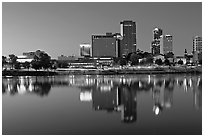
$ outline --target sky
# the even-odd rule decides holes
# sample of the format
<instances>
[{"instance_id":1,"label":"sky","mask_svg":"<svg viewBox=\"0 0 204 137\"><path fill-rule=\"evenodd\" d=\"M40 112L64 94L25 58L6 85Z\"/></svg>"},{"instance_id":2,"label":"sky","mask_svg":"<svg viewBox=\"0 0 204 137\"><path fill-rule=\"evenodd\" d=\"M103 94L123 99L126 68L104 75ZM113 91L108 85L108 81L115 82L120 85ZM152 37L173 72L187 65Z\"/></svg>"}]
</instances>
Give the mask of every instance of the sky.
<instances>
[{"instance_id":1,"label":"sky","mask_svg":"<svg viewBox=\"0 0 204 137\"><path fill-rule=\"evenodd\" d=\"M175 55L183 55L186 48L190 54L192 50L192 38L195 36L202 36L202 2L188 2L184 3L172 2L164 2L160 3L156 2L112 2L114 3L106 2L83 2L85 3L79 2L74 3L66 2L62 3L48 2L38 2L34 3L30 2L26 3L18 2L17 3L11 2L3 2L2 7L2 55L7 56L10 54L21 55L25 52L35 51L39 49L44 51L49 54L52 58L56 58L61 55L65 55L67 56L74 55L79 56L80 50L79 44L84 43L91 43L91 35L96 34L104 34L109 31L113 33L120 32L120 22L126 20L131 20L137 22L137 49L150 52L150 44L153 38L152 30L156 27L163 29L163 34L169 34L173 36L173 51Z\"/></svg>"}]
</instances>

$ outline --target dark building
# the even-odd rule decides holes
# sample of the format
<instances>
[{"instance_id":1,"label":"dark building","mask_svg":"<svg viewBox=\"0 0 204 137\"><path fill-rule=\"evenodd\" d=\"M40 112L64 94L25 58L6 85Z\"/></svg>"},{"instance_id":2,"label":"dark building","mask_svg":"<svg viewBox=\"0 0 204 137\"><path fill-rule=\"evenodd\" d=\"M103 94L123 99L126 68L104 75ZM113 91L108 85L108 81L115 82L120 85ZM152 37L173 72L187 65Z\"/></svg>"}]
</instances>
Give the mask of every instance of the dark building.
<instances>
[{"instance_id":1,"label":"dark building","mask_svg":"<svg viewBox=\"0 0 204 137\"><path fill-rule=\"evenodd\" d=\"M122 57L123 55L127 55L127 54L132 52L136 52L137 45L136 44L136 23L132 21L122 21L124 22L120 22L121 30L121 34L123 38L121 41L120 48L120 55L118 56Z\"/></svg>"},{"instance_id":2,"label":"dark building","mask_svg":"<svg viewBox=\"0 0 204 137\"><path fill-rule=\"evenodd\" d=\"M162 29L155 27L157 28L154 28L153 32L152 30L153 34L153 40L151 44L151 48L153 56L154 55L159 55L160 53L160 48L161 44L162 32L163 34Z\"/></svg>"},{"instance_id":3,"label":"dark building","mask_svg":"<svg viewBox=\"0 0 204 137\"><path fill-rule=\"evenodd\" d=\"M120 41L117 34L107 33L105 34L107 35L92 35L92 56L95 57L118 57L118 53L119 53L118 49L119 47Z\"/></svg>"},{"instance_id":4,"label":"dark building","mask_svg":"<svg viewBox=\"0 0 204 137\"><path fill-rule=\"evenodd\" d=\"M170 35L164 35L163 38L163 54L166 54L170 52L173 52L173 37Z\"/></svg>"},{"instance_id":5,"label":"dark building","mask_svg":"<svg viewBox=\"0 0 204 137\"><path fill-rule=\"evenodd\" d=\"M80 55L86 57L90 57L91 55L91 45L88 43L84 43L80 44Z\"/></svg>"},{"instance_id":6,"label":"dark building","mask_svg":"<svg viewBox=\"0 0 204 137\"><path fill-rule=\"evenodd\" d=\"M160 41L152 41L151 46L152 50L152 54L155 55L159 55L160 53Z\"/></svg>"}]
</instances>

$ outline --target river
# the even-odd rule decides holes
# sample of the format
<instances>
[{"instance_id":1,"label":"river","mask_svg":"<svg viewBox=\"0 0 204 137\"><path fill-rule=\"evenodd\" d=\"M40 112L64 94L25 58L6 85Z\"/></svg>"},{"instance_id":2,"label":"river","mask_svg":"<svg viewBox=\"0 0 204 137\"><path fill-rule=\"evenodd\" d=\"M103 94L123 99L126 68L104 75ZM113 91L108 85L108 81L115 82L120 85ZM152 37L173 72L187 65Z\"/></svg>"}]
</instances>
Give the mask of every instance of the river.
<instances>
[{"instance_id":1,"label":"river","mask_svg":"<svg viewBox=\"0 0 204 137\"><path fill-rule=\"evenodd\" d=\"M202 134L202 75L183 75L168 74L164 75L80 75L40 77L41 76L2 77L2 135L61 135L65 134L70 135L75 134L79 135L84 134L111 135L122 135L126 134L137 135L155 135L160 134L169 135L185 134L183 135L194 134Z\"/></svg>"}]
</instances>

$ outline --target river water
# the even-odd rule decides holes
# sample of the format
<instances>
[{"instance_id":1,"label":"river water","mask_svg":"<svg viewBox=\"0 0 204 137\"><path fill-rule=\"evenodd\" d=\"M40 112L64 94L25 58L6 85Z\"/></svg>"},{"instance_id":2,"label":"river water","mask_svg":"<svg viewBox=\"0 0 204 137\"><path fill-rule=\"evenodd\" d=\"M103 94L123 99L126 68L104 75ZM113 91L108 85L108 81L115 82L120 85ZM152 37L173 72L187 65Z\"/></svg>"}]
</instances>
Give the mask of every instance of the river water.
<instances>
[{"instance_id":1,"label":"river water","mask_svg":"<svg viewBox=\"0 0 204 137\"><path fill-rule=\"evenodd\" d=\"M99 135L138 134L152 135L159 134L202 134L202 75L169 75L120 75L119 76L85 75L56 76L48 77L2 77L2 133L11 135L18 134L37 135L42 134L53 135L70 134L95 134Z\"/></svg>"}]
</instances>

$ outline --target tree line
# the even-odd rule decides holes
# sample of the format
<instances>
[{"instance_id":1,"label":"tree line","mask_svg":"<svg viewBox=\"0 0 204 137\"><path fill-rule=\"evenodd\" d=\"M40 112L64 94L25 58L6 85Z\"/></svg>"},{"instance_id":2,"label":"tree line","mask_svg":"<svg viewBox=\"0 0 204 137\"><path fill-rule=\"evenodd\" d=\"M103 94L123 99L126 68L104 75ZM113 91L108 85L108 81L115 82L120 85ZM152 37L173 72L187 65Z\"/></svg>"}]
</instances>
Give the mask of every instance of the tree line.
<instances>
[{"instance_id":1,"label":"tree line","mask_svg":"<svg viewBox=\"0 0 204 137\"><path fill-rule=\"evenodd\" d=\"M2 67L4 67L6 65L10 65L11 67L11 69L19 69L24 68L30 70L28 69L32 68L36 70L42 69L46 70L51 69L56 69L57 67L55 61L51 60L51 57L46 53L41 52L39 55L34 55L34 57L32 61L30 62L27 61L23 63L21 63L17 61L18 57L13 54L10 54L8 60L7 57L3 56L2 57Z\"/></svg>"}]
</instances>

